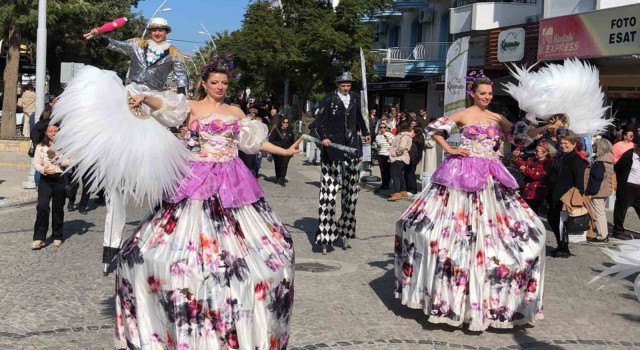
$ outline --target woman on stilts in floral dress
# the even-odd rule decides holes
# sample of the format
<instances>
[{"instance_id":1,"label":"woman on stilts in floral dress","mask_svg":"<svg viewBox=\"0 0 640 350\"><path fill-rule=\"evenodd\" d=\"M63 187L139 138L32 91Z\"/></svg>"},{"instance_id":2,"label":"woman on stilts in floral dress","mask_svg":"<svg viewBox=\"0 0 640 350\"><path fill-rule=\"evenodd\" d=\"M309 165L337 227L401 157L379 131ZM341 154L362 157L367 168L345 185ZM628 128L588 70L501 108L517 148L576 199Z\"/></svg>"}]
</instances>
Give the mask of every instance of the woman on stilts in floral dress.
<instances>
[{"instance_id":1,"label":"woman on stilts in floral dress","mask_svg":"<svg viewBox=\"0 0 640 350\"><path fill-rule=\"evenodd\" d=\"M131 238L126 241L118 258L116 281L116 347L132 349L286 349L290 334L290 321L293 298L294 256L291 236L264 199L264 193L251 173L237 156L238 149L251 154L261 151L290 156L297 153L299 141L286 150L266 142L267 128L261 122L246 119L242 111L223 102L231 76L226 66L217 61L203 69L196 100L190 104L185 140L192 153L191 171L174 194L142 221ZM162 111L163 101L157 97L139 95L134 97L135 103L144 103L158 114Z\"/></svg>"},{"instance_id":2,"label":"woman on stilts in floral dress","mask_svg":"<svg viewBox=\"0 0 640 350\"><path fill-rule=\"evenodd\" d=\"M515 128L505 117L487 110L493 96L491 81L484 76L474 81L470 94L473 100L473 106L429 124L430 135L449 155L432 176L430 186L425 189L397 222L395 241L395 291L402 304L414 309L422 309L431 323L445 323L457 327L467 322L471 331L483 331L489 327L508 328L542 318L542 304L545 254L545 227L536 214L516 192L517 183L501 162L502 140L506 132L510 141L525 131L524 125L518 123ZM461 146L455 150L444 140L455 126L462 127ZM534 135L545 130L546 126L526 129L526 135Z\"/></svg>"}]
</instances>

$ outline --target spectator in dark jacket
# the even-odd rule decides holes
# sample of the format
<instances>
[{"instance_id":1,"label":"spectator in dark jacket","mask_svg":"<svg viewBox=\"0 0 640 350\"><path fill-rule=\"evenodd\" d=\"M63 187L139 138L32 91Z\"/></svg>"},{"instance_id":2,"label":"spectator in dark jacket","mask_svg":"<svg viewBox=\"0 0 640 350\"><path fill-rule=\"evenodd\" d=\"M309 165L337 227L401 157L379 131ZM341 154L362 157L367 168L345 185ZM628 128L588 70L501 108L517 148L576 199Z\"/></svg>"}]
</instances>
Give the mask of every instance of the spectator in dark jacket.
<instances>
[{"instance_id":1,"label":"spectator in dark jacket","mask_svg":"<svg viewBox=\"0 0 640 350\"><path fill-rule=\"evenodd\" d=\"M552 254L556 257L568 257L571 255L568 245L568 238L562 231L562 221L566 220L568 214L563 211L563 202L559 199L574 186L581 194L584 194L584 175L586 167L588 163L577 151L577 147L579 140L578 136L570 135L565 135L560 137L560 146L563 156L558 165L558 171L554 186L551 193L551 200L548 215L548 221L553 231L557 241L558 246Z\"/></svg>"},{"instance_id":2,"label":"spectator in dark jacket","mask_svg":"<svg viewBox=\"0 0 640 350\"><path fill-rule=\"evenodd\" d=\"M412 143L409 152L410 163L407 166L404 173L408 197L413 198L418 192L416 173L418 165L422 159L425 144L425 140L422 128L417 121L413 120L410 123L410 127L412 134Z\"/></svg>"},{"instance_id":3,"label":"spectator in dark jacket","mask_svg":"<svg viewBox=\"0 0 640 350\"><path fill-rule=\"evenodd\" d=\"M269 141L275 145L288 148L295 143L294 136L289 127L289 118L285 117L281 118L277 127L270 134ZM276 177L276 182L282 186L286 186L286 177L288 166L291 156L285 156L273 155Z\"/></svg>"}]
</instances>

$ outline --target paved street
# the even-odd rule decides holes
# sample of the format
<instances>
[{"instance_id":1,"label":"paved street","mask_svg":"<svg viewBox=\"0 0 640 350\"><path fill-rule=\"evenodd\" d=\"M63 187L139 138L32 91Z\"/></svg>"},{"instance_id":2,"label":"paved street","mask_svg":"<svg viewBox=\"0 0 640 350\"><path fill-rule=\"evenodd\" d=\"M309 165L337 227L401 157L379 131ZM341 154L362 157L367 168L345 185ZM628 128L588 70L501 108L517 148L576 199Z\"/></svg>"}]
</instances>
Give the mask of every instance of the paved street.
<instances>
[{"instance_id":1,"label":"paved street","mask_svg":"<svg viewBox=\"0 0 640 350\"><path fill-rule=\"evenodd\" d=\"M290 348L299 349L343 348L350 349L536 349L640 349L640 306L632 289L632 279L597 290L600 284L587 285L588 281L606 265L607 259L596 247L584 244L574 246L575 257L568 259L548 258L545 285L545 318L534 326L480 333L429 324L421 312L404 308L393 296L393 238L395 221L410 201L389 202L367 190L362 190L358 210L358 237L347 252L339 248L324 257L312 245L315 230L319 167L302 167L302 158L296 157L290 164L288 186L284 189L267 179L260 181L267 193L267 199L294 236L298 269L296 273L296 295ZM102 229L106 208L92 206L87 217L75 212L66 215L65 242L59 250L51 246L36 252L30 251L35 203L20 207L0 209L0 279L3 283L0 298L0 349L112 349L114 276L102 277L101 254ZM131 206L127 231L131 232L139 219L148 209ZM273 164L264 162L263 173L273 176ZM551 233L547 241L554 246Z\"/></svg>"}]
</instances>

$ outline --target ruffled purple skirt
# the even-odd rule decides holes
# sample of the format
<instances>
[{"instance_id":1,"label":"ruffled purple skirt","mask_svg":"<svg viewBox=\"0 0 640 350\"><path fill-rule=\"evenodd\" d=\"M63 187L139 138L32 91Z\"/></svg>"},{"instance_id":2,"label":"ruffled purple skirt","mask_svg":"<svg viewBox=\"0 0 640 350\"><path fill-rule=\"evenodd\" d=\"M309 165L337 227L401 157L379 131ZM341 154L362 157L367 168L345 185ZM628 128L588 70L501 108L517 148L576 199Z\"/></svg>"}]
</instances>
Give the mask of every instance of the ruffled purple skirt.
<instances>
[{"instance_id":1,"label":"ruffled purple skirt","mask_svg":"<svg viewBox=\"0 0 640 350\"><path fill-rule=\"evenodd\" d=\"M453 189L471 192L480 190L486 186L488 177L491 175L496 181L509 188L514 189L519 188L516 181L499 159L491 159L478 157L448 156L431 177L431 182L446 186Z\"/></svg>"},{"instance_id":2,"label":"ruffled purple skirt","mask_svg":"<svg viewBox=\"0 0 640 350\"><path fill-rule=\"evenodd\" d=\"M191 161L190 166L192 171L191 175L185 178L173 197L167 200L169 203L178 203L185 199L200 200L204 200L209 198L218 194L222 203L225 208L235 208L254 203L264 196L264 193L253 175L240 159L237 157L230 161L221 163L213 162L199 162Z\"/></svg>"}]
</instances>

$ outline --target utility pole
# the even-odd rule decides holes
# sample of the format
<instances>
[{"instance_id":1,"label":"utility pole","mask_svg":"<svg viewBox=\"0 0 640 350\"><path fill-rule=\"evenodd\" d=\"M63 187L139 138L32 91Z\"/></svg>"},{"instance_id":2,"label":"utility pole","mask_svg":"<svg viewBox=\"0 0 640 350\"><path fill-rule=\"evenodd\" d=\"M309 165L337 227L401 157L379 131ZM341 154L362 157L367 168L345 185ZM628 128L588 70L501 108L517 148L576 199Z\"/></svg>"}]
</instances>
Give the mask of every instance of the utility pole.
<instances>
[{"instance_id":1,"label":"utility pole","mask_svg":"<svg viewBox=\"0 0 640 350\"><path fill-rule=\"evenodd\" d=\"M38 5L38 24L37 31L36 64L36 79L35 83L36 97L36 101L35 118L39 118L45 107L46 66L47 42L47 30L46 21L47 5L46 0L39 0ZM32 165L28 174L27 181L23 182L22 187L26 189L36 188L36 185L34 180L35 170ZM29 122L29 118L27 115L24 122Z\"/></svg>"}]
</instances>

